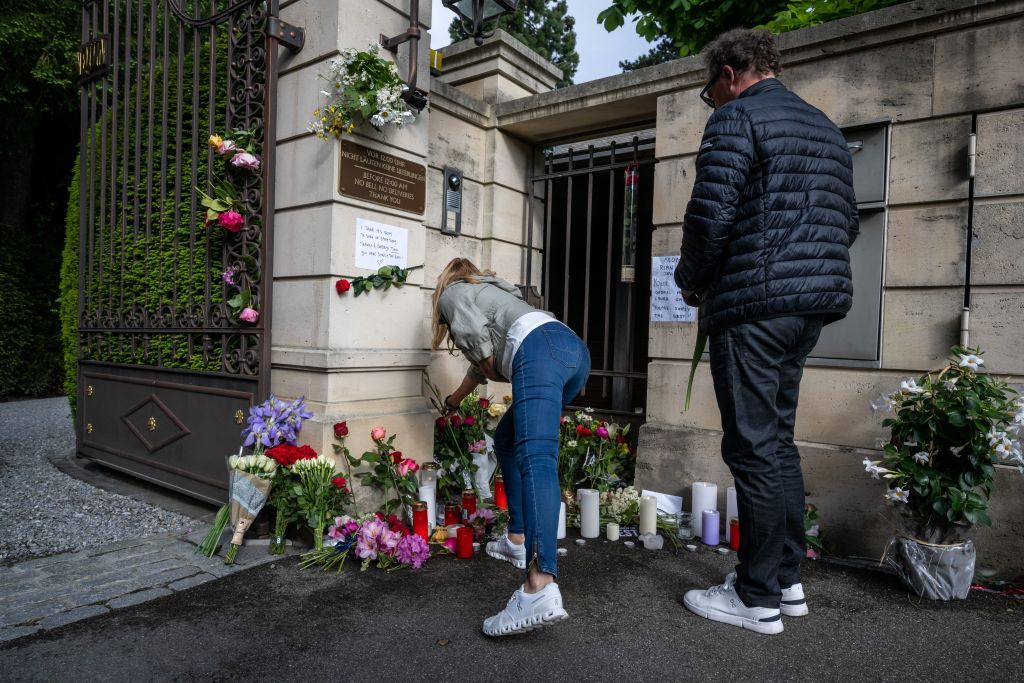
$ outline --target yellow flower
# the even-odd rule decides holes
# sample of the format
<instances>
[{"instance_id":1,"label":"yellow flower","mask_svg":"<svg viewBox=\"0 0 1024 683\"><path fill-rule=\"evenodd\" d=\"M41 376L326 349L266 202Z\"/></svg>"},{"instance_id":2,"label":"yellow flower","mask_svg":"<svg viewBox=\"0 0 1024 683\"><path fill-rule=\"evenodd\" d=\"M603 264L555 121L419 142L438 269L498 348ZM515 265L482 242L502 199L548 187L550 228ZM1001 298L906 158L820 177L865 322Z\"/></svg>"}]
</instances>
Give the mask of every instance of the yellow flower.
<instances>
[{"instance_id":1,"label":"yellow flower","mask_svg":"<svg viewBox=\"0 0 1024 683\"><path fill-rule=\"evenodd\" d=\"M511 403L513 399L513 395L504 395L502 400L506 403Z\"/></svg>"},{"instance_id":2,"label":"yellow flower","mask_svg":"<svg viewBox=\"0 0 1024 683\"><path fill-rule=\"evenodd\" d=\"M216 149L220 147L223 142L223 137L216 135L211 135L208 140L209 147Z\"/></svg>"}]
</instances>

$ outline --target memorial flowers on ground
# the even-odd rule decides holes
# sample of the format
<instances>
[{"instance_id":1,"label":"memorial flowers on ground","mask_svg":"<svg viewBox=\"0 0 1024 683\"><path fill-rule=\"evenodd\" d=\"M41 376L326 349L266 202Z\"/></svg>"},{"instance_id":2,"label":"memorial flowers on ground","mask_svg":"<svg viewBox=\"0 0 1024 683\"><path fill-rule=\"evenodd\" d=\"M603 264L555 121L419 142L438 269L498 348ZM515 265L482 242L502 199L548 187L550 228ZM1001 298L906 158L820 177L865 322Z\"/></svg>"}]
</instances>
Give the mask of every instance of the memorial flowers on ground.
<instances>
[{"instance_id":1,"label":"memorial flowers on ground","mask_svg":"<svg viewBox=\"0 0 1024 683\"><path fill-rule=\"evenodd\" d=\"M627 443L628 425L621 427L617 424L595 419L592 415L592 409L576 411L572 417L564 416L561 421L559 440L559 478L562 490L573 491L578 488L593 488L604 491L621 486L632 480L635 467L635 454Z\"/></svg>"},{"instance_id":2,"label":"memorial flowers on ground","mask_svg":"<svg viewBox=\"0 0 1024 683\"><path fill-rule=\"evenodd\" d=\"M352 469L369 464L370 470L357 475L362 485L379 490L383 496L383 509L385 514L397 513L402 519L411 520L411 508L418 490L418 484L415 474L418 470L418 465L414 460L404 457L402 453L394 448L395 435L387 436L385 428L378 425L371 430L371 438L374 444L374 449L363 453L358 459L346 452L345 455Z\"/></svg>"}]
</instances>

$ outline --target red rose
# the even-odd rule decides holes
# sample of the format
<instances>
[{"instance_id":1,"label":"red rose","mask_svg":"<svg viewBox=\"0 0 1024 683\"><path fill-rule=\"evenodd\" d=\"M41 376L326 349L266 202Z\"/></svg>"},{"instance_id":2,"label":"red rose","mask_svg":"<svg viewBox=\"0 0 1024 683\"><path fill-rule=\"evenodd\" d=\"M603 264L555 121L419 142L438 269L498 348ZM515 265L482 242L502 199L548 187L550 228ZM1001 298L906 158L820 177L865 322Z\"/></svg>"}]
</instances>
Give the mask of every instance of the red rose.
<instances>
[{"instance_id":1,"label":"red rose","mask_svg":"<svg viewBox=\"0 0 1024 683\"><path fill-rule=\"evenodd\" d=\"M391 455L391 460L393 464L397 464L401 462L402 458L402 453L399 451L394 451Z\"/></svg>"},{"instance_id":2,"label":"red rose","mask_svg":"<svg viewBox=\"0 0 1024 683\"><path fill-rule=\"evenodd\" d=\"M624 444L628 441L627 440L624 436L620 435L619 435L615 437L616 443L620 444Z\"/></svg>"},{"instance_id":3,"label":"red rose","mask_svg":"<svg viewBox=\"0 0 1024 683\"><path fill-rule=\"evenodd\" d=\"M303 445L295 449L295 456L294 460L313 459L317 457L317 452L307 445Z\"/></svg>"},{"instance_id":4,"label":"red rose","mask_svg":"<svg viewBox=\"0 0 1024 683\"><path fill-rule=\"evenodd\" d=\"M458 414L454 414L450 419L451 426L458 427L463 423L461 418Z\"/></svg>"},{"instance_id":5,"label":"red rose","mask_svg":"<svg viewBox=\"0 0 1024 683\"><path fill-rule=\"evenodd\" d=\"M578 425L576 431L577 436L591 436L592 434L591 430L583 425Z\"/></svg>"},{"instance_id":6,"label":"red rose","mask_svg":"<svg viewBox=\"0 0 1024 683\"><path fill-rule=\"evenodd\" d=\"M341 438L347 436L349 432L347 425L347 422L343 421L334 424L334 433L336 437Z\"/></svg>"},{"instance_id":7,"label":"red rose","mask_svg":"<svg viewBox=\"0 0 1024 683\"><path fill-rule=\"evenodd\" d=\"M488 399L484 399L482 397L479 401L479 405L481 409L486 409L489 407L490 403Z\"/></svg>"},{"instance_id":8,"label":"red rose","mask_svg":"<svg viewBox=\"0 0 1024 683\"><path fill-rule=\"evenodd\" d=\"M385 521L385 517L384 513L380 511L377 511L373 514L381 521Z\"/></svg>"},{"instance_id":9,"label":"red rose","mask_svg":"<svg viewBox=\"0 0 1024 683\"><path fill-rule=\"evenodd\" d=\"M332 482L337 488L344 490L347 483L344 477L338 476L333 479Z\"/></svg>"},{"instance_id":10,"label":"red rose","mask_svg":"<svg viewBox=\"0 0 1024 683\"><path fill-rule=\"evenodd\" d=\"M476 421L474 417L470 415L471 416L466 416L464 420L464 425L468 427L474 425Z\"/></svg>"},{"instance_id":11,"label":"red rose","mask_svg":"<svg viewBox=\"0 0 1024 683\"><path fill-rule=\"evenodd\" d=\"M443 417L438 417L435 423L437 429L442 430L448 427L448 421Z\"/></svg>"},{"instance_id":12,"label":"red rose","mask_svg":"<svg viewBox=\"0 0 1024 683\"><path fill-rule=\"evenodd\" d=\"M338 279L335 284L336 292L340 295L346 293L351 287L350 282L345 279Z\"/></svg>"}]
</instances>

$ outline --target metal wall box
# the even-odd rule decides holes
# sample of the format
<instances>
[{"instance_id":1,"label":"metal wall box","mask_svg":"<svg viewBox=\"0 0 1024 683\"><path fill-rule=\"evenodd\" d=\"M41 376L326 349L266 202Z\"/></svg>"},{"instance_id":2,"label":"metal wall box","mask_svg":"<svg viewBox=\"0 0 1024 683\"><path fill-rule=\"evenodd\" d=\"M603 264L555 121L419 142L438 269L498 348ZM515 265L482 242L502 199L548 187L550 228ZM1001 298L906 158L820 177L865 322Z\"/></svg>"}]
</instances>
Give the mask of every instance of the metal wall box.
<instances>
[{"instance_id":1,"label":"metal wall box","mask_svg":"<svg viewBox=\"0 0 1024 683\"><path fill-rule=\"evenodd\" d=\"M854 188L858 205L883 203L886 197L888 150L888 125L877 125L850 127L843 131L852 155L854 171Z\"/></svg>"}]
</instances>

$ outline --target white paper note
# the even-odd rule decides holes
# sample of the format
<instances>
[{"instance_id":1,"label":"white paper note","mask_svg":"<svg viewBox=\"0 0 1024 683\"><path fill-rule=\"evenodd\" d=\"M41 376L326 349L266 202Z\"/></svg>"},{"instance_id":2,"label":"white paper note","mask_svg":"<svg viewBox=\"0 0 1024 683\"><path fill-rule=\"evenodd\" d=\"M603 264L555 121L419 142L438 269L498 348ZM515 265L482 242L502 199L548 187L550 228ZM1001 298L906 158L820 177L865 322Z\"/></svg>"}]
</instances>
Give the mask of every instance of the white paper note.
<instances>
[{"instance_id":1,"label":"white paper note","mask_svg":"<svg viewBox=\"0 0 1024 683\"><path fill-rule=\"evenodd\" d=\"M376 270L385 265L397 265L402 268L407 268L408 244L408 229L381 223L362 218L357 218L355 252L355 267Z\"/></svg>"},{"instance_id":2,"label":"white paper note","mask_svg":"<svg viewBox=\"0 0 1024 683\"><path fill-rule=\"evenodd\" d=\"M683 497L674 495L661 493L644 489L641 493L641 496L651 496L657 499L657 512L664 514L678 514L682 509Z\"/></svg>"},{"instance_id":3,"label":"white paper note","mask_svg":"<svg viewBox=\"0 0 1024 683\"><path fill-rule=\"evenodd\" d=\"M674 279L674 272L680 258L679 256L653 256L652 260L651 283L651 309L650 316L651 322L693 322L697 320L697 309L689 306L683 301L681 293Z\"/></svg>"}]
</instances>

